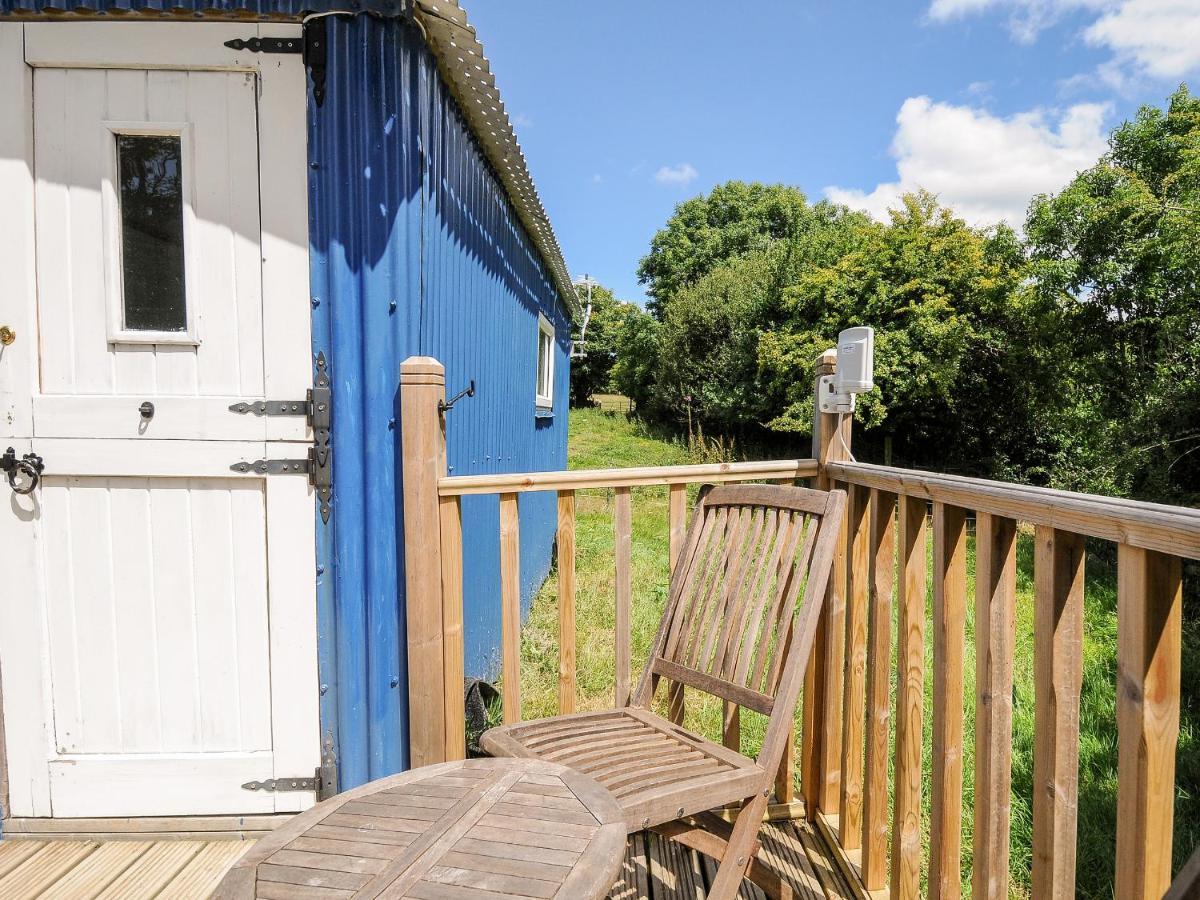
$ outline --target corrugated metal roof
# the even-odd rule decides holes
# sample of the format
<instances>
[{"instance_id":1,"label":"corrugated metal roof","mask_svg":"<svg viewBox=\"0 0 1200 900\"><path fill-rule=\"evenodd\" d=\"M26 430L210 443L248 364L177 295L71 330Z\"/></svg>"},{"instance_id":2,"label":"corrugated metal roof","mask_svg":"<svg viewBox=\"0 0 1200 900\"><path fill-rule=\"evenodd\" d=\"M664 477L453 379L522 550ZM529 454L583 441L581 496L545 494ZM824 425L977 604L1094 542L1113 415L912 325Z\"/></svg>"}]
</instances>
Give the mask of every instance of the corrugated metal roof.
<instances>
[{"instance_id":1,"label":"corrugated metal roof","mask_svg":"<svg viewBox=\"0 0 1200 900\"><path fill-rule=\"evenodd\" d=\"M401 16L410 4L442 73L490 164L494 167L522 223L554 279L555 286L573 317L579 318L582 310L555 234L538 193L478 37L458 0L329 0L0 0L0 16L100 16L297 20L316 13L370 13L387 17Z\"/></svg>"},{"instance_id":2,"label":"corrugated metal roof","mask_svg":"<svg viewBox=\"0 0 1200 900\"><path fill-rule=\"evenodd\" d=\"M575 316L579 316L580 306L556 237L532 179L482 46L463 9L456 0L415 0L415 16L425 31L427 41L471 128L498 174L525 227L552 273L558 290Z\"/></svg>"}]
</instances>

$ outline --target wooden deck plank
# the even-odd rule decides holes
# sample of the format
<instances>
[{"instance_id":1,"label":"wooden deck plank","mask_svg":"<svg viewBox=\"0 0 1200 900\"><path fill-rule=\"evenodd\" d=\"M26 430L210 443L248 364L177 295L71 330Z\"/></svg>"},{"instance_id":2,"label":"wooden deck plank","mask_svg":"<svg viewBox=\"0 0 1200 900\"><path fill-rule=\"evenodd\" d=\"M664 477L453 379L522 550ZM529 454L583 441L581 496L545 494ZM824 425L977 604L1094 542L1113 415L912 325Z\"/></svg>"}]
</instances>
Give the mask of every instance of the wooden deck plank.
<instances>
[{"instance_id":1,"label":"wooden deck plank","mask_svg":"<svg viewBox=\"0 0 1200 900\"><path fill-rule=\"evenodd\" d=\"M31 841L5 841L0 844L0 884L8 872L20 865L32 855L42 849L42 843Z\"/></svg>"},{"instance_id":2,"label":"wooden deck plank","mask_svg":"<svg viewBox=\"0 0 1200 900\"><path fill-rule=\"evenodd\" d=\"M96 896L105 900L147 900L156 896L205 846L205 842L179 841L161 841L153 844L148 851L129 867L102 892Z\"/></svg>"},{"instance_id":3,"label":"wooden deck plank","mask_svg":"<svg viewBox=\"0 0 1200 900\"><path fill-rule=\"evenodd\" d=\"M106 888L150 849L152 842L113 841L101 844L95 850L73 866L44 891L45 896L57 900L90 900Z\"/></svg>"},{"instance_id":4,"label":"wooden deck plank","mask_svg":"<svg viewBox=\"0 0 1200 900\"><path fill-rule=\"evenodd\" d=\"M201 900L208 897L228 869L253 845L248 841L115 841L98 844L94 842L17 840L0 843L0 897L14 900L38 896L84 900L96 898L145 898L160 896L180 900ZM630 837L622 874L608 895L613 900L704 900L716 868L710 859L657 835L643 833ZM793 886L797 900L848 900L854 896L821 838L804 821L769 823L762 829L763 860ZM503 875L518 874L523 864L510 858L479 857L486 864L463 867ZM747 900L758 900L763 896L757 887L745 882L738 896ZM296 886L271 884L264 897ZM319 896L342 896L350 893L334 889ZM29 879L12 877L25 865Z\"/></svg>"},{"instance_id":5,"label":"wooden deck plank","mask_svg":"<svg viewBox=\"0 0 1200 900\"><path fill-rule=\"evenodd\" d=\"M202 900L209 897L221 879L231 866L253 845L254 841L215 841L206 844L167 884L162 891L162 896L180 900Z\"/></svg>"},{"instance_id":6,"label":"wooden deck plank","mask_svg":"<svg viewBox=\"0 0 1200 900\"><path fill-rule=\"evenodd\" d=\"M53 842L45 846L8 872L0 881L0 900L20 900L36 896L51 885L97 849L98 845L93 842Z\"/></svg>"}]
</instances>

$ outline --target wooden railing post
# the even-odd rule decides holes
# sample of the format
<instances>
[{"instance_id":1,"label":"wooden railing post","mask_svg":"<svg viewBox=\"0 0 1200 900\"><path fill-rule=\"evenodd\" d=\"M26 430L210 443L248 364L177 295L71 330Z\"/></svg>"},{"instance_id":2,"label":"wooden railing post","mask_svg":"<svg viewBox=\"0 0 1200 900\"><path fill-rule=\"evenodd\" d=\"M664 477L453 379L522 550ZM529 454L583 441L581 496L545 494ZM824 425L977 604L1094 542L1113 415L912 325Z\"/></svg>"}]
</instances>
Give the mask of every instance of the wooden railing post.
<instances>
[{"instance_id":1,"label":"wooden railing post","mask_svg":"<svg viewBox=\"0 0 1200 900\"><path fill-rule=\"evenodd\" d=\"M840 790L842 681L844 652L844 593L846 530L843 526L831 572L822 613L817 626L804 688L804 733L802 745L802 779L807 815L814 819L818 813L834 814L838 811ZM815 371L813 454L819 465L815 488L828 491L834 484L823 468L826 463L846 460L851 436L851 416L844 417L839 428L838 415L820 413L818 399L820 376L836 373L836 351L830 350L819 358Z\"/></svg>"},{"instance_id":2,"label":"wooden railing post","mask_svg":"<svg viewBox=\"0 0 1200 900\"><path fill-rule=\"evenodd\" d=\"M576 567L575 540L576 496L574 491L567 490L558 492L557 503L557 531L559 626L559 714L574 713L576 704L577 663L576 650Z\"/></svg>"},{"instance_id":3,"label":"wooden railing post","mask_svg":"<svg viewBox=\"0 0 1200 900\"><path fill-rule=\"evenodd\" d=\"M449 696L453 673L447 671L443 592L443 575L438 480L446 474L444 427L438 405L445 395L444 367L431 357L409 357L400 366L401 445L403 492L408 675L410 760L413 768L447 761L447 710L462 705L461 674L453 693Z\"/></svg>"},{"instance_id":4,"label":"wooden railing post","mask_svg":"<svg viewBox=\"0 0 1200 900\"><path fill-rule=\"evenodd\" d=\"M896 520L897 498L895 494L871 490L870 495L870 536L869 559L870 599L868 620L866 772L863 811L863 841L862 878L867 891L884 890L887 885L889 730L891 719L890 709L892 613L892 601L895 577Z\"/></svg>"},{"instance_id":5,"label":"wooden railing post","mask_svg":"<svg viewBox=\"0 0 1200 900\"><path fill-rule=\"evenodd\" d=\"M1012 519L979 512L976 518L976 604L975 611L976 681L974 815L972 871L972 895L975 900L1007 900L1009 892L1012 727L1017 557L1017 522Z\"/></svg>"},{"instance_id":6,"label":"wooden railing post","mask_svg":"<svg viewBox=\"0 0 1200 900\"><path fill-rule=\"evenodd\" d=\"M933 713L931 806L929 892L930 900L957 900L961 893L961 845L964 708L964 667L967 538L966 533L966 510L935 501L933 508L934 536L933 665Z\"/></svg>"},{"instance_id":7,"label":"wooden railing post","mask_svg":"<svg viewBox=\"0 0 1200 900\"><path fill-rule=\"evenodd\" d=\"M862 829L864 724L866 709L866 683L868 624L870 516L869 489L850 484L846 516L848 533L846 554L845 655L842 726L841 791L839 810L839 842L844 850L856 850L861 847Z\"/></svg>"},{"instance_id":8,"label":"wooden railing post","mask_svg":"<svg viewBox=\"0 0 1200 900\"><path fill-rule=\"evenodd\" d=\"M1032 871L1033 897L1062 900L1075 897L1078 796L1079 724L1083 661L1085 538L1039 524L1035 536L1035 635L1034 656L1035 724Z\"/></svg>"},{"instance_id":9,"label":"wooden railing post","mask_svg":"<svg viewBox=\"0 0 1200 900\"><path fill-rule=\"evenodd\" d=\"M618 487L615 491L616 504L614 522L615 558L615 708L622 708L628 704L632 686L631 675L632 584L631 575L632 543L632 507L631 492L628 487Z\"/></svg>"},{"instance_id":10,"label":"wooden railing post","mask_svg":"<svg viewBox=\"0 0 1200 900\"><path fill-rule=\"evenodd\" d=\"M671 484L668 489L669 503L669 571L668 582L673 575L684 547L687 528L687 486L683 484ZM685 708L684 684L677 682L670 682L668 689L668 717L672 722L682 725L684 720Z\"/></svg>"},{"instance_id":11,"label":"wooden railing post","mask_svg":"<svg viewBox=\"0 0 1200 900\"><path fill-rule=\"evenodd\" d=\"M1182 597L1180 558L1123 544L1118 547L1118 664L1117 687L1118 764L1118 816L1115 893L1117 897L1144 900L1161 897L1171 883L1173 809L1175 790L1175 756L1179 730L1180 700Z\"/></svg>"},{"instance_id":12,"label":"wooden railing post","mask_svg":"<svg viewBox=\"0 0 1200 900\"><path fill-rule=\"evenodd\" d=\"M499 498L501 597L502 616L501 629L501 669L503 720L506 725L521 721L520 648L521 641L519 515L519 502L517 493L502 493Z\"/></svg>"},{"instance_id":13,"label":"wooden railing post","mask_svg":"<svg viewBox=\"0 0 1200 900\"><path fill-rule=\"evenodd\" d=\"M899 498L898 519L899 539L896 692L895 769L890 897L894 900L916 900L920 895L920 869L922 852L921 807L927 561L927 505L923 499L904 495Z\"/></svg>"}]
</instances>

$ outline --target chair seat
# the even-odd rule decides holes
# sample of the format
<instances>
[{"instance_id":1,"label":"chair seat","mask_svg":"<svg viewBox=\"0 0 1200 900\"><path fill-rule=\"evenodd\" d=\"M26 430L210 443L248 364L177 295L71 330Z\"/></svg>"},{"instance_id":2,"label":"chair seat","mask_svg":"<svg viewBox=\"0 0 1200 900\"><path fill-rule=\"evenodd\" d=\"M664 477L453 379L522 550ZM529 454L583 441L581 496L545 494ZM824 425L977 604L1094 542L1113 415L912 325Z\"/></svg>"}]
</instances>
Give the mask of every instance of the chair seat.
<instances>
[{"instance_id":1,"label":"chair seat","mask_svg":"<svg viewBox=\"0 0 1200 900\"><path fill-rule=\"evenodd\" d=\"M746 798L762 790L768 782L763 769L750 759L692 733L643 709L631 707L623 709L573 714L503 726L487 731L481 738L481 747L492 756L532 757L559 763L589 776L611 792L625 814L628 830L635 831Z\"/></svg>"}]
</instances>

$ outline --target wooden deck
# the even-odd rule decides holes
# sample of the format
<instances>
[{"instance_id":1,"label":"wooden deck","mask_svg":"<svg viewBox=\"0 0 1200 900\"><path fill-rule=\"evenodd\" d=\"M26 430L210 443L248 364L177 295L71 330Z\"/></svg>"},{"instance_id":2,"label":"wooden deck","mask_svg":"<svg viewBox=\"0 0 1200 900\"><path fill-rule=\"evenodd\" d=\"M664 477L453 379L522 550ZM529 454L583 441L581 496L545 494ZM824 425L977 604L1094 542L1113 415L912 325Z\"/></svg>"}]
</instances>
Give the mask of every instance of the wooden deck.
<instances>
[{"instance_id":1,"label":"wooden deck","mask_svg":"<svg viewBox=\"0 0 1200 900\"><path fill-rule=\"evenodd\" d=\"M91 898L185 900L205 899L231 865L251 846L251 841L120 840L106 841L40 840L22 838L0 841L0 900L87 900ZM709 860L654 835L642 834L631 837L622 876L609 895L614 900L704 900L707 882L716 869ZM761 834L766 860L794 883L798 898L848 900L854 896L829 857L823 841L802 823L765 826ZM760 900L762 893L747 882L740 895L748 900Z\"/></svg>"}]
</instances>

